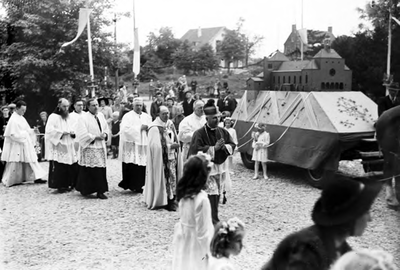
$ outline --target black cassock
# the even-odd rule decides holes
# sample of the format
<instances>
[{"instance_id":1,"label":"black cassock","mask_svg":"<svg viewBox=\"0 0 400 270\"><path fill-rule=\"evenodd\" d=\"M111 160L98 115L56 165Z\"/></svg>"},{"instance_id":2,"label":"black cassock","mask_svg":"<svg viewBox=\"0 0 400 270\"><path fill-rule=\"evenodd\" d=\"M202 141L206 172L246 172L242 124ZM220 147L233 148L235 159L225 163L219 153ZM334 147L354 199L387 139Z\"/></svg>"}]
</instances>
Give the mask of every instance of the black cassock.
<instances>
[{"instance_id":1,"label":"black cassock","mask_svg":"<svg viewBox=\"0 0 400 270\"><path fill-rule=\"evenodd\" d=\"M195 155L199 152L207 153L210 147L216 146L217 141L223 138L225 142L225 145L229 144L232 148L232 153L236 146L233 140L228 131L221 127L217 127L212 129L206 124L206 125L196 131L193 135L189 149L188 156ZM210 201L212 218L213 224L219 223L218 212L218 208L220 197L220 195L210 194L208 196ZM219 165L224 163L230 154L225 146L220 149L214 151L214 157L212 160L214 164ZM220 175L214 175L210 177L209 181L216 181L218 186L220 182Z\"/></svg>"}]
</instances>

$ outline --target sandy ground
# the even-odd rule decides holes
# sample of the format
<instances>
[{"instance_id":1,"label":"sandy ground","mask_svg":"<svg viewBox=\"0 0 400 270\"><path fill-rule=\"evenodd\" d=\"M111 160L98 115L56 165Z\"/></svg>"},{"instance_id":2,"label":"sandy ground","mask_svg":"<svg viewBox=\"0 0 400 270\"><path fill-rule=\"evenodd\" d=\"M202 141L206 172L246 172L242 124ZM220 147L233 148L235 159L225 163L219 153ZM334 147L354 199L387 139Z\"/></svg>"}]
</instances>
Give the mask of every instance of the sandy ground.
<instances>
[{"instance_id":1,"label":"sandy ground","mask_svg":"<svg viewBox=\"0 0 400 270\"><path fill-rule=\"evenodd\" d=\"M15 270L31 269L171 269L173 228L178 219L178 213L164 210L149 211L142 202L142 196L121 190L117 185L121 177L121 163L116 160L108 160L107 172L110 190L108 200L81 197L78 191L59 195L45 185L29 184L8 188L0 186L1 209L0 232L0 269ZM220 220L236 216L245 221L247 233L244 243L245 247L239 256L232 258L238 269L259 269L268 259L279 241L288 234L311 224L310 212L321 191L308 186L304 179L302 170L278 164L269 164L270 180L251 180L252 172L242 166L239 156L234 157L235 166L233 178L233 192L228 198L228 204L220 206ZM377 248L385 250L394 255L398 266L400 261L400 213L386 208L382 192L372 208L372 220L362 238L351 239L350 243L355 249L364 248ZM341 170L357 174L360 168L356 162L341 164ZM48 164L44 162L42 166L48 169Z\"/></svg>"}]
</instances>

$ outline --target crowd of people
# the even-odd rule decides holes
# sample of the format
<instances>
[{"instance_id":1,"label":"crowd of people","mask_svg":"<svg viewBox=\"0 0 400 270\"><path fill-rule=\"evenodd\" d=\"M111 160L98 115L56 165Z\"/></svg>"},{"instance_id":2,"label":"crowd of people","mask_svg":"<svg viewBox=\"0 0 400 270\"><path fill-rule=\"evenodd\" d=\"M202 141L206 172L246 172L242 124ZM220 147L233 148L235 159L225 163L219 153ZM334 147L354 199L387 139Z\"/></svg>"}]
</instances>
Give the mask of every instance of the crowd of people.
<instances>
[{"instance_id":1,"label":"crowd of people","mask_svg":"<svg viewBox=\"0 0 400 270\"><path fill-rule=\"evenodd\" d=\"M149 210L165 208L169 211L179 210L179 220L175 227L173 239L173 269L235 269L229 257L237 255L241 252L246 231L244 223L236 217L220 222L218 212L220 202L226 203L226 194L232 191L232 158L238 143L231 116L236 107L236 103L228 92L221 91L219 100L210 99L205 102L200 98L194 99L192 90L186 90L180 103L171 97L165 98L161 91L154 92L155 98L148 114L142 98L135 94L127 95L126 101L110 106L105 98L76 99L73 103L73 112L69 100L61 98L52 113L41 118L44 128L44 157L50 164L48 173L41 168L35 148L37 132L29 126L24 117L27 105L24 101L17 101L11 117L9 110L3 109L3 140L1 159L5 164L1 182L8 187L28 182L45 183L44 176L48 174L48 186L60 193L78 191L82 196L89 197L93 194L100 199L107 199L108 184L106 171L109 154L121 162L122 178L118 185L121 189L143 194L143 200ZM371 220L370 209L381 188L381 184L370 180L350 178L346 176L336 176L335 180L325 186L312 211L313 225L285 237L278 245L271 258L262 268L270 270L297 269L317 270L364 269L395 269L391 255L381 251L353 251L347 241L350 236L360 237ZM266 149L271 142L265 125L259 123L253 136L254 158L257 165L254 178L258 177L258 163L262 165L264 179L268 179L266 164L267 153Z\"/></svg>"}]
</instances>

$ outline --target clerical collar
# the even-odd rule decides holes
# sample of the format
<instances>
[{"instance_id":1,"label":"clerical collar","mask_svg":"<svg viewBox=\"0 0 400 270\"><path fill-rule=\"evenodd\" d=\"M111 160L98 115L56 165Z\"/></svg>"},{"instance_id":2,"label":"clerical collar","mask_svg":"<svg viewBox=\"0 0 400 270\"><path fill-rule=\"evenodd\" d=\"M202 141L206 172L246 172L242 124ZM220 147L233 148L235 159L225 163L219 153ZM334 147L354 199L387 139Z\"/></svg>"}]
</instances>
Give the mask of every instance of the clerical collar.
<instances>
[{"instance_id":1,"label":"clerical collar","mask_svg":"<svg viewBox=\"0 0 400 270\"><path fill-rule=\"evenodd\" d=\"M216 130L217 128L218 127L212 128L207 124L209 123L206 123L207 128L211 130L212 131Z\"/></svg>"}]
</instances>

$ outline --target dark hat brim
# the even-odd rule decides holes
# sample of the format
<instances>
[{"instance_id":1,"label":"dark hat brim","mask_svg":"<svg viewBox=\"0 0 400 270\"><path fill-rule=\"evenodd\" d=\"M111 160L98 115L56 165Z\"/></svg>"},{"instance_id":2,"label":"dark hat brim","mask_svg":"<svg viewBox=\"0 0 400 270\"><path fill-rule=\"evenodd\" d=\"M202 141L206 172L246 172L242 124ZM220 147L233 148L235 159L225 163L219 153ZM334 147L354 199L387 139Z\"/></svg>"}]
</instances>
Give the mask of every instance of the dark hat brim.
<instances>
[{"instance_id":1,"label":"dark hat brim","mask_svg":"<svg viewBox=\"0 0 400 270\"><path fill-rule=\"evenodd\" d=\"M372 205L379 193L382 187L382 183L378 181L369 179L356 179L363 184L364 184L364 188L353 203L344 209L335 213L331 213L324 211L322 203L322 198L319 198L315 204L312 213L312 219L315 224L323 226L331 226L342 225L354 221L360 217L364 214L370 209Z\"/></svg>"}]
</instances>

